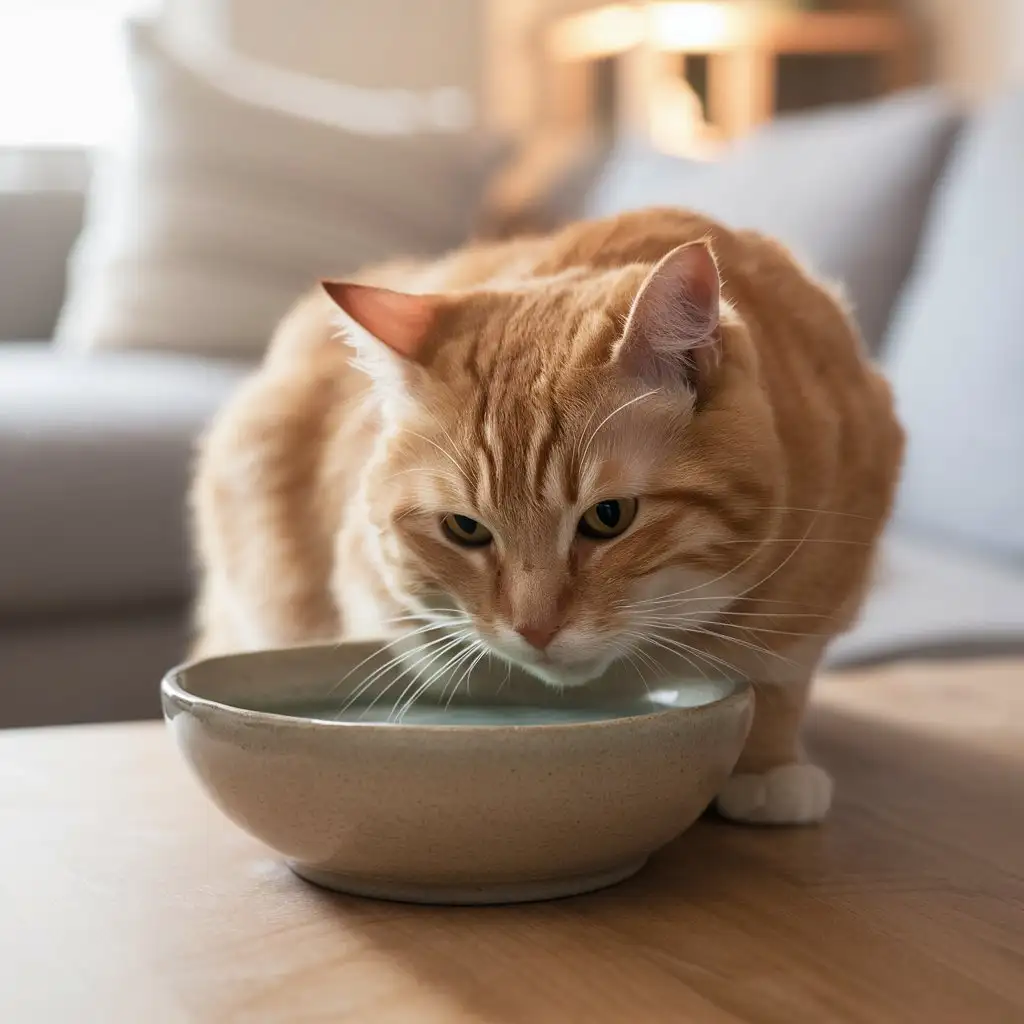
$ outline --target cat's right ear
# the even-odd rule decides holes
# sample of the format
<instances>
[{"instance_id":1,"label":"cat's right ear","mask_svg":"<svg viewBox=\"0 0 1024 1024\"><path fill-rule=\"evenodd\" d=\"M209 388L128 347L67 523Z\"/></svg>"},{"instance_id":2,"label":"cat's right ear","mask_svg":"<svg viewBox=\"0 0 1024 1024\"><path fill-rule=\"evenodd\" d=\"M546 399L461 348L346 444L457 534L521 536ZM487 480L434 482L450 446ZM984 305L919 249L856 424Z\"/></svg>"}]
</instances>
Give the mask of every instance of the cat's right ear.
<instances>
[{"instance_id":1,"label":"cat's right ear","mask_svg":"<svg viewBox=\"0 0 1024 1024\"><path fill-rule=\"evenodd\" d=\"M638 292L629 314L623 336L616 351L617 360L630 374L654 381L680 379L695 387L701 364L709 354L713 354L717 343L721 297L721 282L715 258L707 242L701 241L682 245L668 253L652 270Z\"/></svg>"},{"instance_id":2,"label":"cat's right ear","mask_svg":"<svg viewBox=\"0 0 1024 1024\"><path fill-rule=\"evenodd\" d=\"M342 281L321 281L322 287L344 316L344 326L348 329L349 341L361 355L365 355L363 332L406 360L416 361L423 349L436 318L441 302L437 296L408 294L381 287Z\"/></svg>"}]
</instances>

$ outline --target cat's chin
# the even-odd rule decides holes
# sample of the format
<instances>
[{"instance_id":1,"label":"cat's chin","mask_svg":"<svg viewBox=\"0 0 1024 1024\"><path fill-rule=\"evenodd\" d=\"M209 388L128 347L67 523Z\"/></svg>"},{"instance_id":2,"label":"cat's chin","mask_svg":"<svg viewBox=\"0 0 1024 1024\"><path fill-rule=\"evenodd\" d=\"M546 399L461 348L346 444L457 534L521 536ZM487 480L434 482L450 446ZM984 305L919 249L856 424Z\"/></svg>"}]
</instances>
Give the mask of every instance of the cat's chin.
<instances>
[{"instance_id":1,"label":"cat's chin","mask_svg":"<svg viewBox=\"0 0 1024 1024\"><path fill-rule=\"evenodd\" d=\"M603 676L611 661L604 660L574 665L561 665L551 662L543 663L529 662L517 659L512 662L519 668L553 688L564 689L581 687Z\"/></svg>"}]
</instances>

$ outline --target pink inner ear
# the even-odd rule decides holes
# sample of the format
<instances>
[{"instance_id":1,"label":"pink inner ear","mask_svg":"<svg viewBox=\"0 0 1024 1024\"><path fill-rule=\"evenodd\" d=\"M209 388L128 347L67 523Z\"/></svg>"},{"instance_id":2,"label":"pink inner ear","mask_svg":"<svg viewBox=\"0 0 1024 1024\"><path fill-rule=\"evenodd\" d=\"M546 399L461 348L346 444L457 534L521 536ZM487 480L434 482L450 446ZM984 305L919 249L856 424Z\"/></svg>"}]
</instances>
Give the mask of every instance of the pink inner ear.
<instances>
[{"instance_id":1,"label":"pink inner ear","mask_svg":"<svg viewBox=\"0 0 1024 1024\"><path fill-rule=\"evenodd\" d=\"M323 281L321 285L337 306L374 337L403 357L412 359L416 357L425 342L437 312L439 303L436 296L407 294L380 287L347 282Z\"/></svg>"},{"instance_id":2,"label":"pink inner ear","mask_svg":"<svg viewBox=\"0 0 1024 1024\"><path fill-rule=\"evenodd\" d=\"M619 350L619 356L633 373L657 375L664 370L686 364L691 351L711 340L718 325L721 283L715 259L705 242L698 242L681 246L666 255L654 268L635 299Z\"/></svg>"}]
</instances>

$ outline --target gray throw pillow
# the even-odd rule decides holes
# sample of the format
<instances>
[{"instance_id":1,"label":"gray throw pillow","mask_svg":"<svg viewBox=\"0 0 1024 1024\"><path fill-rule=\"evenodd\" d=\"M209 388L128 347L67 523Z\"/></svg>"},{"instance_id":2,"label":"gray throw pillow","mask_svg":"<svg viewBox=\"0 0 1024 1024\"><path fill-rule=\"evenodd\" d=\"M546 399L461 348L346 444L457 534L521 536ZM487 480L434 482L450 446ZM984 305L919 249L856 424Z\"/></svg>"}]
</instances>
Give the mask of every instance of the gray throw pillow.
<instances>
[{"instance_id":1,"label":"gray throw pillow","mask_svg":"<svg viewBox=\"0 0 1024 1024\"><path fill-rule=\"evenodd\" d=\"M916 529L1024 560L1024 292L1021 277L1024 267L1024 93L1004 97L980 113L961 139L942 183L926 229L919 264L894 319L886 364L909 440L898 518Z\"/></svg>"},{"instance_id":2,"label":"gray throw pillow","mask_svg":"<svg viewBox=\"0 0 1024 1024\"><path fill-rule=\"evenodd\" d=\"M819 273L844 285L869 348L877 351L904 278L910 269L932 190L961 119L953 103L941 93L929 90L907 93L880 102L825 110L782 118L731 147L720 159L710 163L681 160L630 142L614 154L587 201L585 213L595 217L654 204L692 207L735 227L753 228L780 238Z\"/></svg>"}]
</instances>

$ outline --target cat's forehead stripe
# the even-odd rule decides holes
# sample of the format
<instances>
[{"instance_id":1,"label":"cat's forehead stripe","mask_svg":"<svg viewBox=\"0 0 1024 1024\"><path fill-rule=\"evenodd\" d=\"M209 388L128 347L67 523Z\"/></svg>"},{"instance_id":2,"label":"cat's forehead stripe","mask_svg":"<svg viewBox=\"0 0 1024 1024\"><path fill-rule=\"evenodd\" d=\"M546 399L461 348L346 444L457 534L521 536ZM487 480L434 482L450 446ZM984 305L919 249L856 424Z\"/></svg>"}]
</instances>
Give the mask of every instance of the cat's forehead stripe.
<instances>
[{"instance_id":1,"label":"cat's forehead stripe","mask_svg":"<svg viewBox=\"0 0 1024 1024\"><path fill-rule=\"evenodd\" d=\"M466 366L477 385L476 390L476 400L473 412L472 434L483 460L483 467L476 480L476 499L478 506L483 500L483 496L480 492L481 486L486 486L488 499L493 495L497 463L494 449L486 428L489 416L491 389L483 385L484 375L480 364L481 346L479 337L472 340Z\"/></svg>"},{"instance_id":2,"label":"cat's forehead stripe","mask_svg":"<svg viewBox=\"0 0 1024 1024\"><path fill-rule=\"evenodd\" d=\"M571 379L608 361L618 332L614 318L593 306L593 295L581 296L569 291L546 296L544 323L539 325L536 296L515 295L501 317L481 318L466 340L461 366L474 385L468 434L477 450L471 458L477 473L471 489L478 507L525 500L540 507L575 505L583 492L586 467L579 465L579 433L584 432L578 408L561 404L579 388ZM537 345L538 331L554 332L559 336Z\"/></svg>"},{"instance_id":3,"label":"cat's forehead stripe","mask_svg":"<svg viewBox=\"0 0 1024 1024\"><path fill-rule=\"evenodd\" d=\"M532 477L533 489L536 494L543 493L546 477L556 446L562 437L562 419L557 400L555 382L553 377L548 383L541 408L545 415L544 430L539 432L534 447L535 451Z\"/></svg>"}]
</instances>

